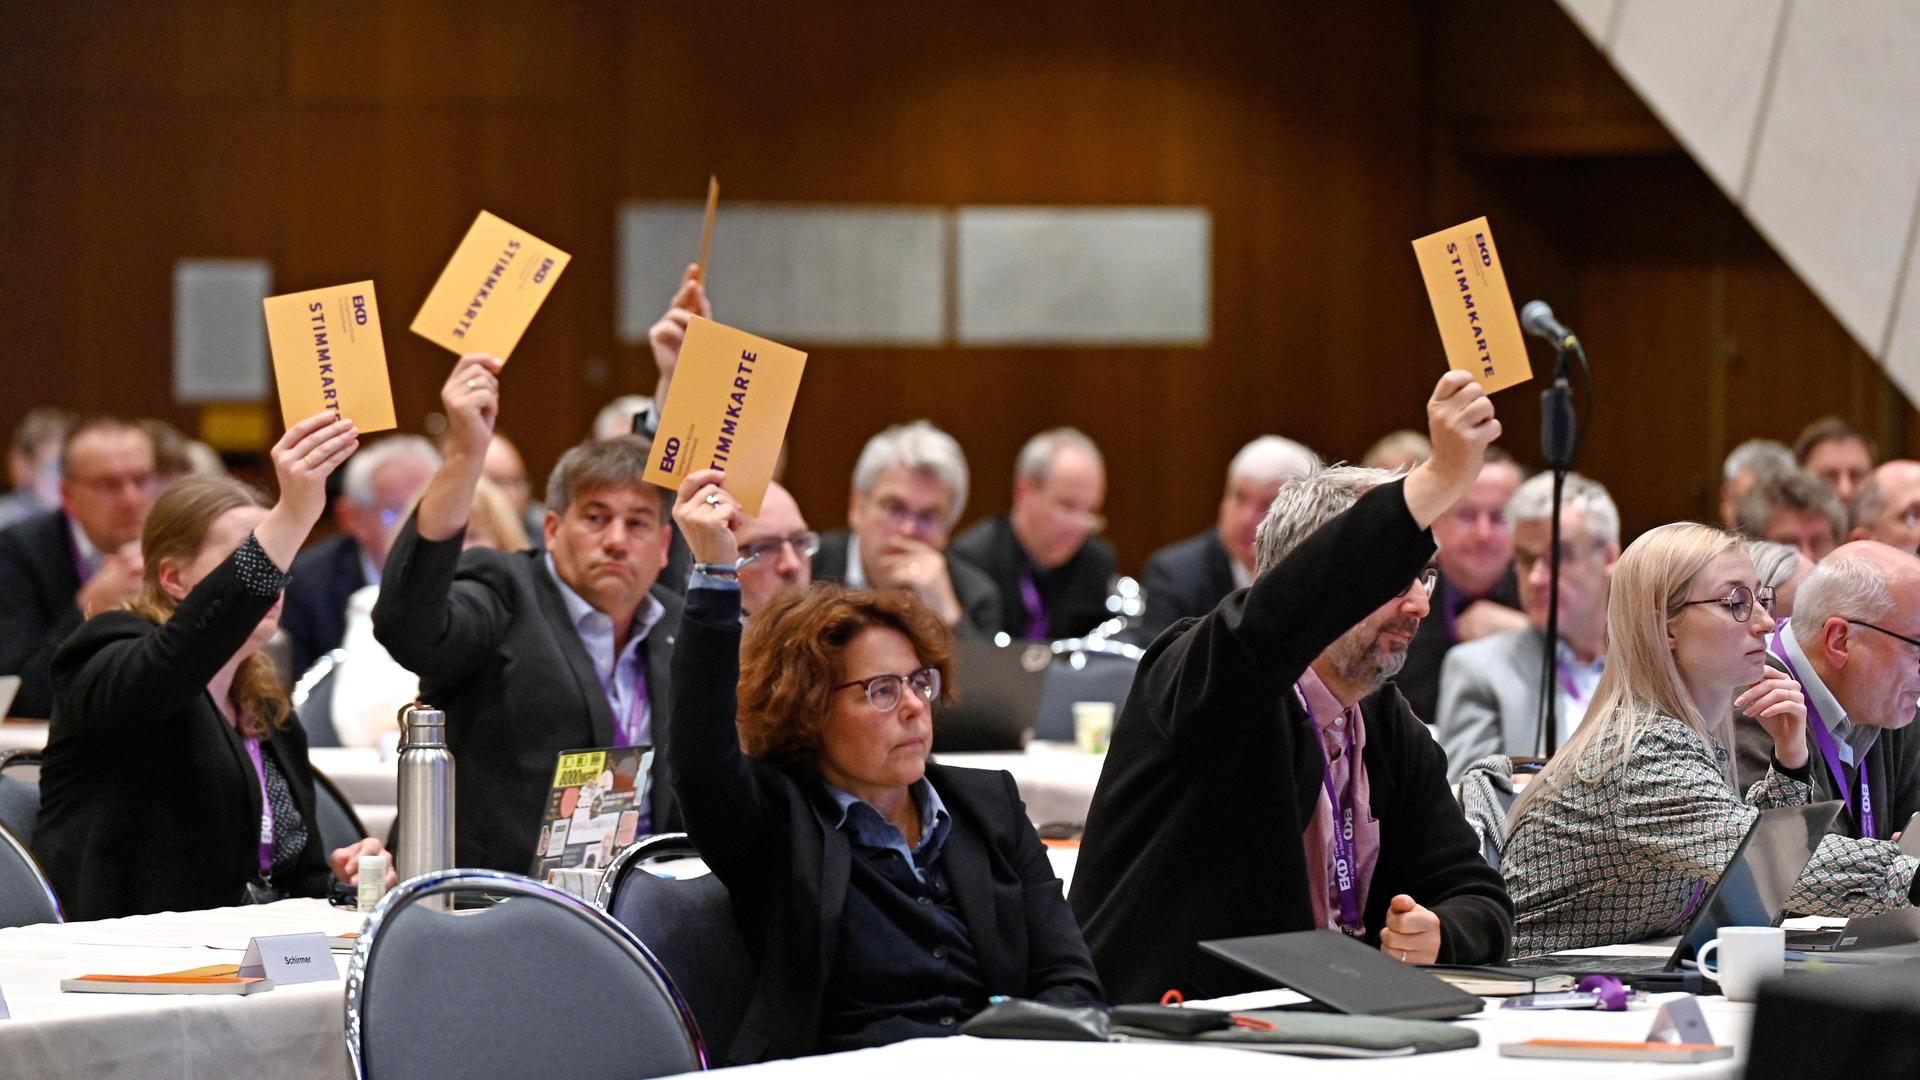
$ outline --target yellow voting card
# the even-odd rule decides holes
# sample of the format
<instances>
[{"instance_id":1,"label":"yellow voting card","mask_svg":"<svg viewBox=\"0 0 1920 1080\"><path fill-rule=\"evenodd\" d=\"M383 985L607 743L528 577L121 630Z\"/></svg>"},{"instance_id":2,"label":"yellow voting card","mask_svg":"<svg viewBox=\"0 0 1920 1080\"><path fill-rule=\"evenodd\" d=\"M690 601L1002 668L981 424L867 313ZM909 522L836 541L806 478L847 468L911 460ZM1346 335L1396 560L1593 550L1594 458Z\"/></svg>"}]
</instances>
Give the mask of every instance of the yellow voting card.
<instances>
[{"instance_id":1,"label":"yellow voting card","mask_svg":"<svg viewBox=\"0 0 1920 1080\"><path fill-rule=\"evenodd\" d=\"M411 331L457 354L488 353L507 359L565 268L571 256L486 211L481 211L422 305L411 325Z\"/></svg>"},{"instance_id":2,"label":"yellow voting card","mask_svg":"<svg viewBox=\"0 0 1920 1080\"><path fill-rule=\"evenodd\" d=\"M771 480L805 366L806 354L763 338L696 316L691 320L668 392L645 479L672 490L690 473L707 468L719 468L727 473L722 484L748 515L757 515L767 486Z\"/></svg>"},{"instance_id":3,"label":"yellow voting card","mask_svg":"<svg viewBox=\"0 0 1920 1080\"><path fill-rule=\"evenodd\" d=\"M1469 371L1491 393L1529 380L1532 376L1522 333L1487 218L1482 217L1413 241L1413 245L1451 369Z\"/></svg>"},{"instance_id":4,"label":"yellow voting card","mask_svg":"<svg viewBox=\"0 0 1920 1080\"><path fill-rule=\"evenodd\" d=\"M395 428L395 414L373 282L366 281L265 298L263 303L284 425L288 427L325 409L354 422L361 435Z\"/></svg>"}]
</instances>

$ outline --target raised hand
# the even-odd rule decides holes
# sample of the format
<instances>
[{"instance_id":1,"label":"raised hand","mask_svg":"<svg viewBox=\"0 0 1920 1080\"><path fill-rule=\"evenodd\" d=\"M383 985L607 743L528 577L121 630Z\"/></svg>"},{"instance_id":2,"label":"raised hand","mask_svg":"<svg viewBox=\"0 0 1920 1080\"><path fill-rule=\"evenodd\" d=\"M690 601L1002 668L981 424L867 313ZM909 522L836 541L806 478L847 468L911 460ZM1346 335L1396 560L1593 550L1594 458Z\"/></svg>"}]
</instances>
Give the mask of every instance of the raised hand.
<instances>
[{"instance_id":1,"label":"raised hand","mask_svg":"<svg viewBox=\"0 0 1920 1080\"><path fill-rule=\"evenodd\" d=\"M691 318L696 315L711 319L712 310L704 285L699 279L701 268L696 264L688 264L679 287L668 308L649 330L648 338L659 374L656 406L663 406L665 390L676 370L678 357Z\"/></svg>"},{"instance_id":2,"label":"raised hand","mask_svg":"<svg viewBox=\"0 0 1920 1080\"><path fill-rule=\"evenodd\" d=\"M293 558L326 507L326 478L358 448L357 431L352 422L326 410L293 424L269 452L279 483L279 500L255 529L255 538L270 559L283 570L290 567Z\"/></svg>"},{"instance_id":3,"label":"raised hand","mask_svg":"<svg viewBox=\"0 0 1920 1080\"><path fill-rule=\"evenodd\" d=\"M1464 495L1477 478L1488 446L1498 437L1502 429L1486 391L1467 372L1449 371L1439 379L1427 408L1433 455L1410 474L1404 489L1410 511L1419 525L1427 527Z\"/></svg>"},{"instance_id":4,"label":"raised hand","mask_svg":"<svg viewBox=\"0 0 1920 1080\"><path fill-rule=\"evenodd\" d=\"M696 563L732 565L738 560L736 533L743 519L738 501L720 486L725 471L715 469L703 469L690 474L678 489L673 517Z\"/></svg>"},{"instance_id":5,"label":"raised hand","mask_svg":"<svg viewBox=\"0 0 1920 1080\"><path fill-rule=\"evenodd\" d=\"M483 458L497 419L500 405L500 371L504 361L488 354L468 354L460 358L442 387L441 398L448 420L448 442L450 449L457 449Z\"/></svg>"}]
</instances>

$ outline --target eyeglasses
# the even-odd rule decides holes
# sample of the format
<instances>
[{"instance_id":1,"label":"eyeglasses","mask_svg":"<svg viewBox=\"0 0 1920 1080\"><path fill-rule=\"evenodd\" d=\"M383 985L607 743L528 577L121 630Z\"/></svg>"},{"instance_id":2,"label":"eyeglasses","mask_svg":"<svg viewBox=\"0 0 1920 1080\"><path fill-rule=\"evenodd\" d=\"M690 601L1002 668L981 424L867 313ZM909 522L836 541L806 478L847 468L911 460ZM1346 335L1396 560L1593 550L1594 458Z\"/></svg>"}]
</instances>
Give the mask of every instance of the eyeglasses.
<instances>
[{"instance_id":1,"label":"eyeglasses","mask_svg":"<svg viewBox=\"0 0 1920 1080\"><path fill-rule=\"evenodd\" d=\"M821 538L817 532L804 531L785 537L770 538L741 546L738 550L743 562L764 559L770 561L778 557L783 546L792 548L796 555L802 558L810 558L818 552Z\"/></svg>"},{"instance_id":2,"label":"eyeglasses","mask_svg":"<svg viewBox=\"0 0 1920 1080\"><path fill-rule=\"evenodd\" d=\"M1920 650L1920 639L1913 638L1863 620L1849 618L1845 621L1851 624L1864 627L1896 639Z\"/></svg>"},{"instance_id":3,"label":"eyeglasses","mask_svg":"<svg viewBox=\"0 0 1920 1080\"><path fill-rule=\"evenodd\" d=\"M1421 573L1395 596L1399 599L1409 596L1417 585L1423 590L1423 595L1430 597L1437 586L1438 570L1433 568L1428 568Z\"/></svg>"},{"instance_id":4,"label":"eyeglasses","mask_svg":"<svg viewBox=\"0 0 1920 1080\"><path fill-rule=\"evenodd\" d=\"M1745 586L1737 586L1725 597L1685 601L1681 606L1712 604L1725 605L1737 623L1745 623L1749 621L1756 599L1771 617L1775 600L1775 589L1771 586L1763 586L1757 592Z\"/></svg>"},{"instance_id":5,"label":"eyeglasses","mask_svg":"<svg viewBox=\"0 0 1920 1080\"><path fill-rule=\"evenodd\" d=\"M869 705L878 712L890 713L901 705L904 694L903 687L911 686L913 692L929 703L939 697L942 684L941 673L937 668L929 666L906 675L886 674L840 684L831 689L835 691L856 686L862 687Z\"/></svg>"},{"instance_id":6,"label":"eyeglasses","mask_svg":"<svg viewBox=\"0 0 1920 1080\"><path fill-rule=\"evenodd\" d=\"M893 528L904 531L911 525L916 526L919 533L934 534L944 529L947 523L944 510L930 510L914 511L896 499L887 498L876 501L875 505L880 514Z\"/></svg>"}]
</instances>

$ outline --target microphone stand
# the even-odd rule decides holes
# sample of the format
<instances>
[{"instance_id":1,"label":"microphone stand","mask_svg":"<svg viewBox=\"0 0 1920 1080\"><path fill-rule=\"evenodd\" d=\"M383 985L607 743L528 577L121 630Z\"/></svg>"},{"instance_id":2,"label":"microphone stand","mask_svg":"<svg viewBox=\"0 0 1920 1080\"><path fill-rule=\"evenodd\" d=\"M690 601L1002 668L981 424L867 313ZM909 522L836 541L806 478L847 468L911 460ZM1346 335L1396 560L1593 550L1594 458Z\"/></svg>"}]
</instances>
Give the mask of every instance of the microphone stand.
<instances>
[{"instance_id":1,"label":"microphone stand","mask_svg":"<svg viewBox=\"0 0 1920 1080\"><path fill-rule=\"evenodd\" d=\"M1541 687L1541 708L1536 743L1544 757L1550 758L1558 748L1558 649L1559 587L1562 559L1561 519L1564 482L1579 442L1569 383L1571 356L1578 355L1584 369L1585 357L1577 338L1569 333L1558 343L1553 387L1542 392L1542 456L1553 473L1549 559L1550 581Z\"/></svg>"}]
</instances>

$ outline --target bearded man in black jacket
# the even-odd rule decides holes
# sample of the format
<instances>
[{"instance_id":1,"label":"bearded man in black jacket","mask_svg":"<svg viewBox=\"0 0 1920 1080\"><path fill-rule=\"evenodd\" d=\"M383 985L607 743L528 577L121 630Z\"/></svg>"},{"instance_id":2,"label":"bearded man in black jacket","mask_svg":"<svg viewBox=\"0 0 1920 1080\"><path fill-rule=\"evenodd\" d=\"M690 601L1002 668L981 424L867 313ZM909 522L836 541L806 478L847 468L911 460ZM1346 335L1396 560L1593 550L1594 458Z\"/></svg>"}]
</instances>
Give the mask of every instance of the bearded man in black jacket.
<instances>
[{"instance_id":1,"label":"bearded man in black jacket","mask_svg":"<svg viewBox=\"0 0 1920 1080\"><path fill-rule=\"evenodd\" d=\"M1512 904L1450 792L1442 752L1390 682L1427 607L1432 524L1470 487L1499 425L1485 391L1465 373L1449 372L1427 404L1434 456L1401 481L1380 470L1332 468L1284 487L1261 527L1255 582L1198 619L1176 623L1148 650L1120 719L1091 809L1070 899L1113 1002L1153 1000L1172 987L1193 998L1262 989L1261 981L1199 951L1201 940L1321 928L1341 930L1409 963L1494 963L1506 956L1512 931Z\"/></svg>"}]
</instances>

